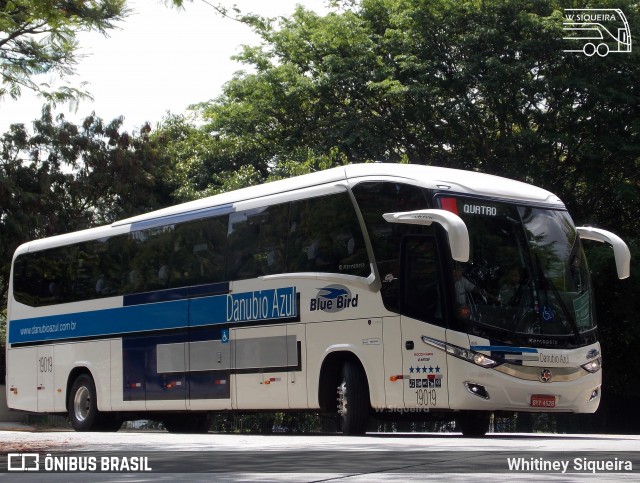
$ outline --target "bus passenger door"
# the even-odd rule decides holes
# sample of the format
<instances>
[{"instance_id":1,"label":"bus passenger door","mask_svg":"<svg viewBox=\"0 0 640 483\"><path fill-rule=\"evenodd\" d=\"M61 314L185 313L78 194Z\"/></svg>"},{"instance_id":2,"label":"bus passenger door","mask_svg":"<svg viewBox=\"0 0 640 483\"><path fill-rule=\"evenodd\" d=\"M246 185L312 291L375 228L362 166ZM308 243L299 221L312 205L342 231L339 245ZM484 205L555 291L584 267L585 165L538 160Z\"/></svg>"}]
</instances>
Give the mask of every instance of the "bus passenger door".
<instances>
[{"instance_id":1,"label":"bus passenger door","mask_svg":"<svg viewBox=\"0 0 640 483\"><path fill-rule=\"evenodd\" d=\"M399 302L401 315L402 351L404 400L404 407L427 411L437 408L448 408L447 369L446 353L433 345L431 341L446 341L446 334L443 280L439 251L436 237L430 235L406 236L402 242L399 293Z\"/></svg>"}]
</instances>

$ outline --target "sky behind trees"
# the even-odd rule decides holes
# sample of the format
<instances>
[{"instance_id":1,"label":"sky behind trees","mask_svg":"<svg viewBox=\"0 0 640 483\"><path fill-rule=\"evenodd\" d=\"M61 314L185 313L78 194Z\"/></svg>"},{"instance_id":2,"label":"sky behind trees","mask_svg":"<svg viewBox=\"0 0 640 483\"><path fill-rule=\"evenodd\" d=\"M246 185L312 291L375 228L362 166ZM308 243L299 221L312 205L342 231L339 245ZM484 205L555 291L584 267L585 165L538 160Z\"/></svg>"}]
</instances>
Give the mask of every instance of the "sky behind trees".
<instances>
[{"instance_id":1,"label":"sky behind trees","mask_svg":"<svg viewBox=\"0 0 640 483\"><path fill-rule=\"evenodd\" d=\"M82 100L77 104L61 104L54 111L77 123L92 112L106 119L124 116L124 128L137 130L146 122L159 123L166 112L181 113L190 105L216 97L221 93L221 88L242 65L230 59L232 55L239 53L241 44L255 44L259 39L248 25L224 17L211 6L219 3L196 0L185 2L184 10L177 10L158 0L131 0L126 3L131 10L130 15L106 36L98 32L81 33L78 37L82 58L77 66L77 75L69 79L74 86L87 81L86 88L95 100ZM7 97L0 99L0 132L5 132L11 123L24 123L28 126L40 117L43 100L24 88L21 98L15 101ZM224 6L230 7L235 4L244 13L254 13L264 16L291 15L297 3L319 12L325 11L325 0L276 0L269 2L257 0L237 0ZM56 84L55 76L40 76L41 81Z\"/></svg>"}]
</instances>

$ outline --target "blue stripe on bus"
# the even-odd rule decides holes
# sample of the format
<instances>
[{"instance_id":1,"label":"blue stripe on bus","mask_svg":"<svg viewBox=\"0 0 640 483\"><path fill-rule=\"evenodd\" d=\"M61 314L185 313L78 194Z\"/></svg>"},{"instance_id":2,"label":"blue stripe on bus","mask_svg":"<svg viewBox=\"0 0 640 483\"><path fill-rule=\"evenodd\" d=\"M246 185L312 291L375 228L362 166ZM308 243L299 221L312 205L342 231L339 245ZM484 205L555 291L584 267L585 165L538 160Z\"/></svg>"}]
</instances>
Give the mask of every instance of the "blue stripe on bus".
<instances>
[{"instance_id":1,"label":"blue stripe on bus","mask_svg":"<svg viewBox=\"0 0 640 483\"><path fill-rule=\"evenodd\" d=\"M220 216L234 212L234 206L230 204L213 207L209 207L188 212L174 214L137 222L131 223L131 231L136 231L191 221L198 219Z\"/></svg>"},{"instance_id":2,"label":"blue stripe on bus","mask_svg":"<svg viewBox=\"0 0 640 483\"><path fill-rule=\"evenodd\" d=\"M506 352L511 353L536 353L539 351L534 348L512 347L508 346L471 346L470 349L476 351Z\"/></svg>"},{"instance_id":3,"label":"blue stripe on bus","mask_svg":"<svg viewBox=\"0 0 640 483\"><path fill-rule=\"evenodd\" d=\"M291 320L299 315L296 286L282 288L162 302L83 312L24 319L10 320L8 338L9 344L19 344L66 340L150 331L232 323L256 322L274 320Z\"/></svg>"},{"instance_id":4,"label":"blue stripe on bus","mask_svg":"<svg viewBox=\"0 0 640 483\"><path fill-rule=\"evenodd\" d=\"M185 300L91 311L16 320L11 320L9 328L9 340L11 344L80 338L92 336L107 336L111 334L135 332L183 327L188 326L188 299Z\"/></svg>"}]
</instances>

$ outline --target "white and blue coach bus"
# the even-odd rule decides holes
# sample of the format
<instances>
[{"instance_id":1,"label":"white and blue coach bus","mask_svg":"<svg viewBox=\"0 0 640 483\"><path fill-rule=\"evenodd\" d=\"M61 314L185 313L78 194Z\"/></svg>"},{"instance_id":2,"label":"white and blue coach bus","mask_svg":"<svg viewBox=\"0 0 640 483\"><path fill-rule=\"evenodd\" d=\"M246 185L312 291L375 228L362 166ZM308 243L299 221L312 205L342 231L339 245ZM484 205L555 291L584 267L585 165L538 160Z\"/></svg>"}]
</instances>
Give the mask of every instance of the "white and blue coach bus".
<instances>
[{"instance_id":1,"label":"white and blue coach bus","mask_svg":"<svg viewBox=\"0 0 640 483\"><path fill-rule=\"evenodd\" d=\"M75 430L117 430L124 419L141 416L162 420L170 432L206 431L208 413L229 411L306 410L336 413L344 434L364 433L371 411L449 412L465 435L484 435L492 410L594 413L600 402L601 362L590 278L580 238L603 241L613 246L620 279L629 276L629 250L616 235L594 228L576 228L562 202L555 195L533 186L479 173L413 165L365 164L341 167L206 198L96 228L25 243L14 254L8 298L7 399L10 409L68 415Z\"/></svg>"}]
</instances>

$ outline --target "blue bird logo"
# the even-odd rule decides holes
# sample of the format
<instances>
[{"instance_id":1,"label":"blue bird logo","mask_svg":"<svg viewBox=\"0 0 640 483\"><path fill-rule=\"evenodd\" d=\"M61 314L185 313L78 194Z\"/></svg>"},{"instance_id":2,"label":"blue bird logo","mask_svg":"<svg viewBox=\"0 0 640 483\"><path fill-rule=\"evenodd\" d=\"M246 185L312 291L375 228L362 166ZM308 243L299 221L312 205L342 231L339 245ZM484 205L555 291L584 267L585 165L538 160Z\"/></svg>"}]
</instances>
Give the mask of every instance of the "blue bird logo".
<instances>
[{"instance_id":1,"label":"blue bird logo","mask_svg":"<svg viewBox=\"0 0 640 483\"><path fill-rule=\"evenodd\" d=\"M343 288L325 287L326 288L317 289L326 293L319 293L318 296L325 299L336 299L344 296L349 294L347 290Z\"/></svg>"}]
</instances>

